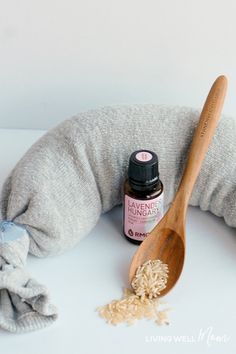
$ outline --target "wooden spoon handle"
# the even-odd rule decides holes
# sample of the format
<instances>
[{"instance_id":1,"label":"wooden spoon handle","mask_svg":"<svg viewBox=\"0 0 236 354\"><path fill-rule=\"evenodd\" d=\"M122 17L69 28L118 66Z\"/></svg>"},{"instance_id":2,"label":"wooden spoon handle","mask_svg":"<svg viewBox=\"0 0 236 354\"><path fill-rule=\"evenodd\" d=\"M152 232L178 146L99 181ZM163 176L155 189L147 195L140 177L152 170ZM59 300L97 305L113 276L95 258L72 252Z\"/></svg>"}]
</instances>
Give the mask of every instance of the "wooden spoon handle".
<instances>
[{"instance_id":1,"label":"wooden spoon handle","mask_svg":"<svg viewBox=\"0 0 236 354\"><path fill-rule=\"evenodd\" d=\"M200 116L199 122L195 131L191 147L188 156L187 164L175 199L181 202L182 206L186 211L189 200L196 180L200 171L202 164L210 143L214 134L217 124L219 120L222 109L227 88L227 80L225 76L219 76L216 80L212 86L207 98Z\"/></svg>"}]
</instances>

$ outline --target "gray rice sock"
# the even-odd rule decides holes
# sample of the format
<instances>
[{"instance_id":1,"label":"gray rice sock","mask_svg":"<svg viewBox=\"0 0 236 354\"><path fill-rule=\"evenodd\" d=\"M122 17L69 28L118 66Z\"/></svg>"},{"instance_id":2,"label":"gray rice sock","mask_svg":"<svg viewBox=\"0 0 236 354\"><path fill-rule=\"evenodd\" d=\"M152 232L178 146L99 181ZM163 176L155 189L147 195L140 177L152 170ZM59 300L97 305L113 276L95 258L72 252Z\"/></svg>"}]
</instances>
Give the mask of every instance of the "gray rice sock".
<instances>
[{"instance_id":1,"label":"gray rice sock","mask_svg":"<svg viewBox=\"0 0 236 354\"><path fill-rule=\"evenodd\" d=\"M29 252L39 257L43 257L61 253L72 247L95 226L101 213L106 212L121 202L121 191L126 172L129 156L134 150L143 148L155 151L159 155L161 176L165 189L165 206L170 205L178 186L186 160L187 153L199 115L199 111L184 107L169 107L153 105L108 107L86 112L65 121L47 133L34 144L17 164L8 177L3 187L0 205L2 218L23 224L29 235ZM56 319L56 310L49 304L45 289L28 277L23 268L28 250L28 241L22 239L20 243L13 240L11 256L4 266L5 248L0 245L0 327L13 331L24 331L40 328ZM236 121L229 117L222 117L208 152L191 198L190 203L224 218L228 225L236 227ZM33 296L19 306L13 306L13 301L25 299L25 294L21 293L23 284L32 291ZM33 308L33 312L28 315L22 326L25 312ZM15 264L15 260L20 249L21 262ZM16 278L11 272L18 272ZM15 300L9 301L9 295Z\"/></svg>"}]
</instances>

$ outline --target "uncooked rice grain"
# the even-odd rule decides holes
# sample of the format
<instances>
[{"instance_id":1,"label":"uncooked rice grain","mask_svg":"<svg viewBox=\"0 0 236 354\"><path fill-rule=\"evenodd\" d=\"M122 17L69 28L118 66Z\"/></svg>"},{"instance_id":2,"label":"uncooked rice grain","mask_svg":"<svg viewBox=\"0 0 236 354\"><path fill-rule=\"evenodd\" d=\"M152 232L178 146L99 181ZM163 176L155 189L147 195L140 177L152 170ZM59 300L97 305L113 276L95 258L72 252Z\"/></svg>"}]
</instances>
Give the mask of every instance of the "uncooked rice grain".
<instances>
[{"instance_id":1,"label":"uncooked rice grain","mask_svg":"<svg viewBox=\"0 0 236 354\"><path fill-rule=\"evenodd\" d=\"M154 298L160 295L161 291L165 289L167 283L168 275L168 266L159 260L149 260L137 268L135 277L132 281L131 285L134 290L136 294L142 298L148 297L150 299Z\"/></svg>"},{"instance_id":2,"label":"uncooked rice grain","mask_svg":"<svg viewBox=\"0 0 236 354\"><path fill-rule=\"evenodd\" d=\"M149 260L143 264L137 269L136 274L132 281L132 290L125 288L123 292L123 297L119 300L114 300L110 303L97 309L101 317L105 319L107 323L115 325L122 323L133 324L137 320L145 318L148 319L154 319L156 323L160 325L168 323L167 313L169 309L161 307L164 303L157 299L163 289L164 290L166 286L168 277L168 266L159 260Z\"/></svg>"}]
</instances>

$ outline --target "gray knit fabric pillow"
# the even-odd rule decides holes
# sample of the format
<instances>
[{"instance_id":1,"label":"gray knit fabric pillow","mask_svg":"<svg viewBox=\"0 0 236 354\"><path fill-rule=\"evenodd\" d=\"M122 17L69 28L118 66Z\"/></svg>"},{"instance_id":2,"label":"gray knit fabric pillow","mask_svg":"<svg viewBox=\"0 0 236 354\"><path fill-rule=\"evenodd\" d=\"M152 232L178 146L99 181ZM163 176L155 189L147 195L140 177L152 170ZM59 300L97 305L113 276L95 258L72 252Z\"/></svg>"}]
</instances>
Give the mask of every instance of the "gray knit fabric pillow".
<instances>
[{"instance_id":1,"label":"gray knit fabric pillow","mask_svg":"<svg viewBox=\"0 0 236 354\"><path fill-rule=\"evenodd\" d=\"M169 107L153 105L108 107L83 113L65 121L38 140L17 164L7 179L3 187L0 205L2 218L16 222L24 225L29 234L29 252L39 257L58 254L73 246L95 226L101 213L106 212L121 202L121 191L126 172L129 156L134 150L143 148L153 150L158 154L160 162L160 172L165 188L165 205L169 204L173 198L179 183L186 160L186 156L199 115L199 111L184 107ZM236 227L236 121L229 117L222 117L204 163L192 195L190 203L224 218L227 224ZM20 265L14 265L14 253L10 260L0 242L0 267L2 275L0 275L0 327L13 331L24 331L40 328L56 319L56 310L49 304L47 296L41 296L40 306L32 307L32 299L26 300L28 307L27 321L16 321L13 307L5 314L3 296L7 290L11 297L16 295L20 298L19 286L14 279L10 285L2 280L3 276L7 277L6 262L12 271L17 271L18 277L25 272L23 268L25 261ZM30 277L23 277L20 285L26 287L30 286L37 290L40 285L32 282ZM27 241L24 248L28 253ZM20 319L21 314L20 309L18 314Z\"/></svg>"}]
</instances>

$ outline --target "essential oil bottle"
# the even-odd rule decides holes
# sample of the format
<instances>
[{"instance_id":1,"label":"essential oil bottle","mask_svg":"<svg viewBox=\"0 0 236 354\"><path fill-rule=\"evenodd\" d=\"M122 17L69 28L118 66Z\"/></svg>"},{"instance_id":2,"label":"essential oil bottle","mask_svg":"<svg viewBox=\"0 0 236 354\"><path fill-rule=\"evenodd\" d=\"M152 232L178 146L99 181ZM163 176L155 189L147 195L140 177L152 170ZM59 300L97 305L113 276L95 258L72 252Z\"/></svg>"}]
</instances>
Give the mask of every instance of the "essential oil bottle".
<instances>
[{"instance_id":1,"label":"essential oil bottle","mask_svg":"<svg viewBox=\"0 0 236 354\"><path fill-rule=\"evenodd\" d=\"M163 216L163 185L159 178L158 158L156 154L149 150L139 150L132 153L129 160L128 173L127 179L124 183L123 217L123 232L126 239L135 244L140 244L147 236L150 231L156 226Z\"/></svg>"}]
</instances>

